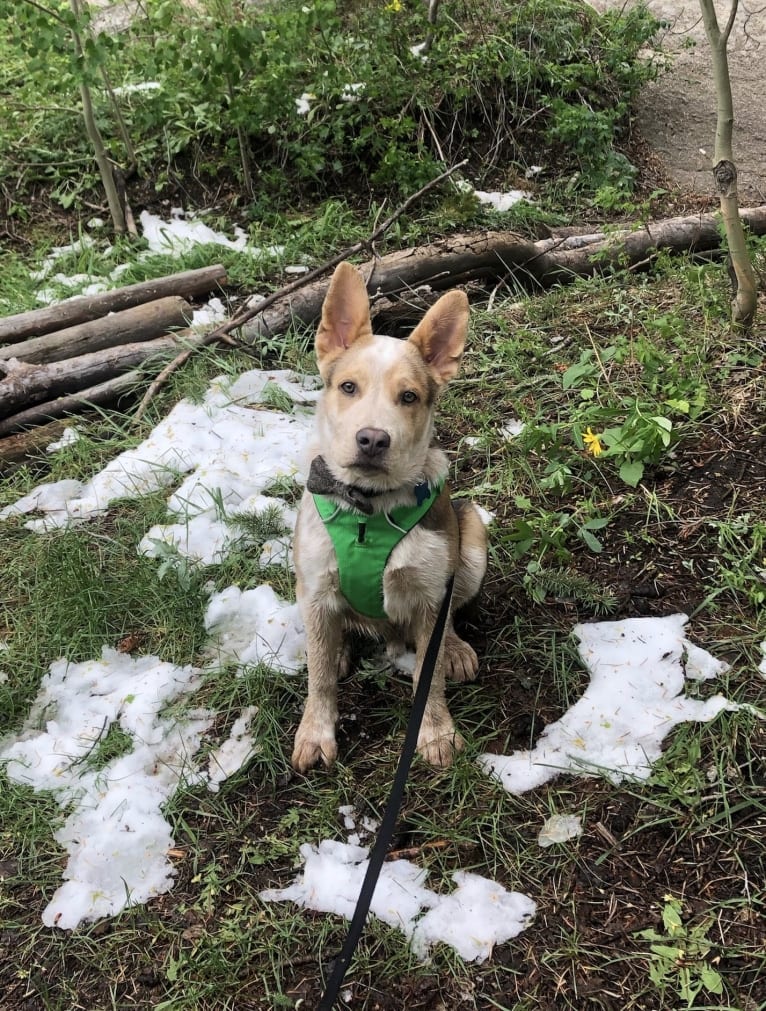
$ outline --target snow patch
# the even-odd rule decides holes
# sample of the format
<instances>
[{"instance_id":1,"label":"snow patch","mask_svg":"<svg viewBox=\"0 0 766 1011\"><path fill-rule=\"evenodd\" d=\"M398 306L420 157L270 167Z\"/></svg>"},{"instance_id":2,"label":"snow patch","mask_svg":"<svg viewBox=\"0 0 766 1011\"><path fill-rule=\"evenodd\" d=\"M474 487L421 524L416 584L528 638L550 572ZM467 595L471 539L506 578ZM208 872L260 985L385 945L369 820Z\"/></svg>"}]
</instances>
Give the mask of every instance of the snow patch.
<instances>
[{"instance_id":1,"label":"snow patch","mask_svg":"<svg viewBox=\"0 0 766 1011\"><path fill-rule=\"evenodd\" d=\"M520 794L543 784L564 772L589 776L603 775L616 784L629 777L645 780L661 753L662 741L677 724L689 721L709 722L724 710L736 710L739 706L718 694L704 702L684 695L685 679L704 680L715 678L727 670L729 666L688 641L683 634L688 616L678 614L661 618L645 618L577 625L573 632L579 640L579 653L590 674L590 682L581 699L559 720L546 727L532 751L517 751L508 756L485 754L479 758L480 765L511 793Z\"/></svg>"},{"instance_id":2,"label":"snow patch","mask_svg":"<svg viewBox=\"0 0 766 1011\"><path fill-rule=\"evenodd\" d=\"M220 663L235 662L241 666L264 664L274 670L285 672L296 672L305 666L305 635L298 606L281 600L270 585L263 584L248 590L231 586L212 596L206 611L204 623L211 640L209 649Z\"/></svg>"},{"instance_id":3,"label":"snow patch","mask_svg":"<svg viewBox=\"0 0 766 1011\"><path fill-rule=\"evenodd\" d=\"M473 190L474 194L482 205L490 206L495 210L499 212L505 212L509 210L518 203L524 201L531 202L530 194L523 190L514 189L505 192L497 191L487 191Z\"/></svg>"},{"instance_id":4,"label":"snow patch","mask_svg":"<svg viewBox=\"0 0 766 1011\"><path fill-rule=\"evenodd\" d=\"M58 888L42 915L44 924L70 930L83 921L111 915L171 889L174 871L167 854L173 843L170 827L162 815L162 807L182 782L194 781L198 775L191 760L214 716L205 710L190 714L183 720L161 715L164 706L199 688L199 670L191 666L179 667L150 656L134 658L104 646L100 659L74 664L62 658L51 665L20 735L0 750L8 778L37 790L50 790L67 817L53 837L69 854L63 885ZM124 753L101 763L96 752L111 727L119 727L125 738Z\"/></svg>"},{"instance_id":5,"label":"snow patch","mask_svg":"<svg viewBox=\"0 0 766 1011\"><path fill-rule=\"evenodd\" d=\"M258 710L258 706L247 706L232 726L228 739L208 755L208 789L212 792L218 792L220 784L241 768L256 754L260 751L260 747L254 740L250 731L250 725Z\"/></svg>"},{"instance_id":6,"label":"snow patch","mask_svg":"<svg viewBox=\"0 0 766 1011\"><path fill-rule=\"evenodd\" d=\"M75 443L81 438L81 434L78 428L74 424L64 429L59 439L49 444L46 448L46 453L51 454L55 453Z\"/></svg>"},{"instance_id":7,"label":"snow patch","mask_svg":"<svg viewBox=\"0 0 766 1011\"><path fill-rule=\"evenodd\" d=\"M235 544L243 540L243 533L232 520L272 509L287 529L294 527L295 511L278 497L263 494L277 479L292 478L303 484L301 469L303 449L311 424L311 413L303 408L317 400L316 380L286 371L253 370L234 380L226 376L214 380L200 405L182 399L140 445L119 455L88 482L64 481L38 486L28 495L0 511L0 520L21 513L41 512L44 516L26 522L28 529L40 531L63 527L100 515L117 499L142 497L173 485L187 475L167 502L171 521L151 528L139 544L140 551L151 557L168 557L168 550L202 565L220 561ZM273 387L298 405L293 414L266 409L261 406Z\"/></svg>"},{"instance_id":8,"label":"snow patch","mask_svg":"<svg viewBox=\"0 0 766 1011\"><path fill-rule=\"evenodd\" d=\"M427 872L409 861L400 859L384 863L370 906L373 915L404 933L418 957L425 957L433 946L440 942L449 944L467 961L483 962L489 957L494 946L518 935L528 924L536 909L535 902L522 894L508 891L498 883L464 871L458 871L451 877L457 886L450 895L441 895L425 887ZM368 864L369 848L325 839L317 847L306 843L299 849L305 866L292 884L282 889L267 889L259 894L264 902L291 901L304 908L336 914L351 920Z\"/></svg>"}]
</instances>

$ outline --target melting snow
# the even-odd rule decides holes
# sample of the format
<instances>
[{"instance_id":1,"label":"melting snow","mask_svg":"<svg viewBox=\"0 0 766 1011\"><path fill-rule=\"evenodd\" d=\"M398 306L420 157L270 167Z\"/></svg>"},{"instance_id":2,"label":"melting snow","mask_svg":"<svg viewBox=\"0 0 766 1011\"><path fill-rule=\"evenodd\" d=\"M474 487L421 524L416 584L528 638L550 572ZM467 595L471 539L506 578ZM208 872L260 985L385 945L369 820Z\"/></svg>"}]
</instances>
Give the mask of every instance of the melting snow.
<instances>
[{"instance_id":1,"label":"melting snow","mask_svg":"<svg viewBox=\"0 0 766 1011\"><path fill-rule=\"evenodd\" d=\"M113 93L118 96L122 96L130 94L157 90L161 90L161 83L156 81L147 81L123 85L114 88Z\"/></svg>"},{"instance_id":2,"label":"melting snow","mask_svg":"<svg viewBox=\"0 0 766 1011\"><path fill-rule=\"evenodd\" d=\"M286 673L304 666L305 639L297 607L265 585L248 589L230 587L211 597L204 619L209 641L205 668L176 667L153 657L130 657L105 647L100 659L74 665L64 658L52 664L21 733L1 743L0 756L10 778L53 793L66 816L55 837L70 854L64 882L45 911L44 923L67 928L146 900L172 887L171 830L161 810L181 783L202 784L213 790L259 748L249 728L258 709L249 706L235 721L228 738L209 754L205 771L196 758L204 736L211 736L216 714L187 708L204 675L220 663L265 664ZM70 480L41 485L0 513L0 519L19 514L43 513L25 524L37 532L84 522L122 499L140 497L178 484L168 499L169 522L153 527L139 543L142 551L164 557L170 549L202 565L221 560L243 536L236 519L273 510L288 531L294 527L295 510L270 489L277 479L292 478L302 484L302 454L316 395L315 382L287 371L253 371L236 378L218 377L199 405L182 400L140 445L120 455L86 483ZM547 727L533 751L481 756L481 765L514 793L532 789L562 772L606 775L616 783L626 776L647 777L667 732L683 720L708 720L735 705L719 695L702 702L684 696L685 680L715 678L727 667L684 638L685 615L578 626L574 630L592 679L582 698L557 723ZM485 960L493 946L521 931L534 911L534 902L476 875L457 871L454 892L442 896L424 887L426 872L405 861L387 863L373 905L374 914L402 929L420 955L440 940L451 944L467 959ZM373 826L347 808L343 813L350 840L302 847L305 869L289 888L264 893L265 900L289 900L350 916L364 873L368 851L357 843ZM99 744L112 726L119 727L125 737L122 755L98 762ZM261 558L283 564L289 559L289 535L272 538ZM290 415L263 407L272 386L296 405ZM185 717L169 715L168 704L184 698ZM558 838L563 826L548 826L545 837ZM760 671L766 674L766 642Z\"/></svg>"},{"instance_id":3,"label":"melting snow","mask_svg":"<svg viewBox=\"0 0 766 1011\"><path fill-rule=\"evenodd\" d=\"M514 189L506 192L473 190L473 192L481 204L490 206L497 211L502 212L508 211L516 204L522 201L530 201L530 196L527 191Z\"/></svg>"},{"instance_id":4,"label":"melting snow","mask_svg":"<svg viewBox=\"0 0 766 1011\"><path fill-rule=\"evenodd\" d=\"M51 665L20 735L0 751L9 778L39 790L50 790L67 817L53 836L70 854L61 885L42 914L45 925L71 929L83 920L113 915L128 905L139 903L172 888L173 869L168 857L173 837L160 809L182 782L195 777L190 757L198 750L202 735L212 723L213 713L198 712L181 721L160 714L169 702L198 689L200 671L190 666L178 667L151 656L133 658L104 646L101 659L73 664L62 658ZM104 763L91 762L111 726L118 726L131 742L129 751Z\"/></svg>"},{"instance_id":5,"label":"melting snow","mask_svg":"<svg viewBox=\"0 0 766 1011\"><path fill-rule=\"evenodd\" d=\"M258 710L258 706L249 706L244 709L231 728L229 738L216 749L210 753L208 763L208 788L213 792L218 792L220 784L245 765L260 750L260 746L255 742L250 731L250 725Z\"/></svg>"},{"instance_id":6,"label":"melting snow","mask_svg":"<svg viewBox=\"0 0 766 1011\"><path fill-rule=\"evenodd\" d=\"M211 648L221 663L235 662L241 665L265 664L275 670L288 673L297 671L305 667L305 635L297 604L288 605L277 596L271 586L264 584L244 591L233 585L212 596L205 617L205 627L211 638Z\"/></svg>"},{"instance_id":7,"label":"melting snow","mask_svg":"<svg viewBox=\"0 0 766 1011\"><path fill-rule=\"evenodd\" d=\"M277 245L262 247L251 245L247 234L241 226L233 226L234 239L208 226L200 214L171 207L169 219L143 211L140 216L140 225L149 248L138 253L133 259L140 261L162 254L185 252L200 244L217 245L243 252L257 258L277 258L282 256L285 247ZM68 254L79 254L94 247L95 239L85 234L71 244L53 247L38 271L29 274L33 280L55 283L64 288L80 288L79 296L90 296L113 288L123 273L130 269L130 265L123 262L105 275L51 273L58 261ZM195 325L220 320L220 299L213 299L206 310L199 310L194 319ZM44 304L53 304L60 300L51 286L39 290L36 296L37 301ZM105 257L113 247L109 247L100 254Z\"/></svg>"},{"instance_id":8,"label":"melting snow","mask_svg":"<svg viewBox=\"0 0 766 1011\"><path fill-rule=\"evenodd\" d=\"M525 929L535 912L535 903L525 895L508 891L498 883L464 871L457 871L452 877L457 887L450 895L441 895L425 887L428 872L402 859L384 863L370 906L373 915L404 933L416 954L424 958L433 945L441 941L449 944L467 961L483 962L488 958L494 945L510 939ZM259 893L264 902L292 901L304 908L341 915L351 919L368 864L369 848L325 839L316 847L305 843L300 849L305 867L292 884L283 889L269 889Z\"/></svg>"},{"instance_id":9,"label":"melting snow","mask_svg":"<svg viewBox=\"0 0 766 1011\"><path fill-rule=\"evenodd\" d=\"M311 107L311 103L316 100L316 95L304 91L299 98L295 99L296 113L300 116L304 116L308 114Z\"/></svg>"},{"instance_id":10,"label":"melting snow","mask_svg":"<svg viewBox=\"0 0 766 1011\"><path fill-rule=\"evenodd\" d=\"M51 454L57 452L64 448L73 444L81 438L81 434L79 430L74 424L64 429L59 439L49 444L46 448L46 453Z\"/></svg>"},{"instance_id":11,"label":"melting snow","mask_svg":"<svg viewBox=\"0 0 766 1011\"><path fill-rule=\"evenodd\" d=\"M579 653L590 674L590 682L583 695L558 721L546 727L532 751L518 751L508 756L484 754L479 763L511 793L519 794L541 785L564 772L591 775L603 774L615 784L628 777L648 779L653 763L660 757L662 741L677 724L688 721L708 722L724 710L736 710L737 706L719 694L703 702L684 695L686 680L708 680L725 672L729 666L688 641L683 634L688 617L679 614L662 618L644 618L577 625L573 632L580 641Z\"/></svg>"},{"instance_id":12,"label":"melting snow","mask_svg":"<svg viewBox=\"0 0 766 1011\"><path fill-rule=\"evenodd\" d=\"M500 435L504 440L509 441L517 437L524 431L525 425L523 421L515 418L510 418L501 426Z\"/></svg>"},{"instance_id":13,"label":"melting snow","mask_svg":"<svg viewBox=\"0 0 766 1011\"><path fill-rule=\"evenodd\" d=\"M142 497L177 483L184 474L188 475L168 500L171 522L152 527L139 544L142 552L150 556L163 556L169 548L198 563L209 564L222 560L233 545L242 541L243 533L231 520L273 509L289 530L295 523L295 511L276 495L263 494L279 478L293 478L302 482L301 459L312 416L300 407L316 400L315 380L284 371L251 371L234 380L222 376L213 382L201 405L182 400L139 446L121 454L88 482L64 481L38 486L28 495L0 511L0 520L17 513L43 512L43 517L27 521L27 528L41 531L80 522L102 513L117 499ZM299 406L293 415L252 406L266 395L269 385L280 390Z\"/></svg>"}]
</instances>

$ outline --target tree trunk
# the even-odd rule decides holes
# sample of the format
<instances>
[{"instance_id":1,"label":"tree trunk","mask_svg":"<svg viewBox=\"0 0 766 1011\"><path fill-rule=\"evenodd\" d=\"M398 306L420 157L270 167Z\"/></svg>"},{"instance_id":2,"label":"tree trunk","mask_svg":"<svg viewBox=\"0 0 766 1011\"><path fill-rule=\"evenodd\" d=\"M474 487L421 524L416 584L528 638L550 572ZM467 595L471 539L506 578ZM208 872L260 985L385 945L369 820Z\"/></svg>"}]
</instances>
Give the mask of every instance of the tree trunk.
<instances>
[{"instance_id":1,"label":"tree trunk","mask_svg":"<svg viewBox=\"0 0 766 1011\"><path fill-rule=\"evenodd\" d=\"M115 403L121 397L131 393L147 378L141 369L136 369L77 392L27 409L0 421L0 439L11 434L33 426L40 425L50 419L85 411L88 407ZM0 447L4 447L6 442L0 442Z\"/></svg>"},{"instance_id":2,"label":"tree trunk","mask_svg":"<svg viewBox=\"0 0 766 1011\"><path fill-rule=\"evenodd\" d=\"M0 441L0 475L7 473L9 469L6 465L20 461L26 457L42 449L52 442L60 438L66 426L67 422L63 420L57 420L18 434Z\"/></svg>"},{"instance_id":3,"label":"tree trunk","mask_svg":"<svg viewBox=\"0 0 766 1011\"><path fill-rule=\"evenodd\" d=\"M72 33L76 55L80 64L80 80L79 84L85 128L93 150L106 196L115 231L121 235L127 230L124 208L120 200L112 170L112 163L109 157L101 134L97 124L89 86L85 79L85 59L83 42L78 30L72 27ZM79 0L70 0L70 6L76 22L81 18L81 6Z\"/></svg>"},{"instance_id":4,"label":"tree trunk","mask_svg":"<svg viewBox=\"0 0 766 1011\"><path fill-rule=\"evenodd\" d=\"M649 262L659 249L697 253L719 248L718 217L710 214L674 218L648 223L643 228L575 235L555 236L534 243L509 232L453 235L425 246L394 252L361 266L370 295L407 295L422 285L441 290L477 281L494 284L506 280L530 288L539 288L616 269L635 267ZM318 320L329 280L322 278L278 301L241 328L242 338L249 343L256 343L282 333L296 321L308 325ZM765 206L741 211L741 215L755 234L766 234L766 210Z\"/></svg>"},{"instance_id":5,"label":"tree trunk","mask_svg":"<svg viewBox=\"0 0 766 1011\"><path fill-rule=\"evenodd\" d=\"M757 306L756 280L738 210L737 173L732 154L733 107L727 50L728 41L734 24L739 0L732 0L727 23L722 31L719 26L713 0L700 0L702 16L711 51L717 99L717 122L713 172L728 244L735 288L732 304L732 325L748 330L754 319Z\"/></svg>"},{"instance_id":6,"label":"tree trunk","mask_svg":"<svg viewBox=\"0 0 766 1011\"><path fill-rule=\"evenodd\" d=\"M227 281L225 268L220 263L212 266L177 273L90 296L77 296L57 304L0 319L0 344L15 343L69 326L100 318L111 312L116 312L167 296L176 295L187 297L202 295L225 285Z\"/></svg>"},{"instance_id":7,"label":"tree trunk","mask_svg":"<svg viewBox=\"0 0 766 1011\"><path fill-rule=\"evenodd\" d=\"M87 353L102 350L137 341L147 341L165 334L170 330L188 326L192 317L192 310L188 302L176 295L147 303L85 323L0 349L0 361L12 358L29 363L50 363L72 358Z\"/></svg>"}]
</instances>

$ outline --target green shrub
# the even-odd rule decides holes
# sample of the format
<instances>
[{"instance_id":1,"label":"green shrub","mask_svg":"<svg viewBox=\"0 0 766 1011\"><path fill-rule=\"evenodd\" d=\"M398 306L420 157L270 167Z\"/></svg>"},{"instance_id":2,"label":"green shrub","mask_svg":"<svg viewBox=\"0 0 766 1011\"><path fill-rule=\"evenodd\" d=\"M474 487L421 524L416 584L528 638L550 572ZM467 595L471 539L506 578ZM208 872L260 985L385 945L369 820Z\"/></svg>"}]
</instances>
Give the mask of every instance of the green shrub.
<instances>
[{"instance_id":1,"label":"green shrub","mask_svg":"<svg viewBox=\"0 0 766 1011\"><path fill-rule=\"evenodd\" d=\"M126 123L143 173L153 174L159 187L185 158L203 175L216 172L217 159L239 174L248 192L290 185L324 195L339 184L381 192L413 192L445 163L469 156L474 176L541 163L554 175L566 171L587 192L608 185L629 191L634 170L616 147L635 91L654 71L641 56L657 25L643 9L601 16L575 0L524 0L507 8L490 1L443 7L426 56L411 49L429 37L426 6L416 0L354 3L337 0L289 0L266 8L230 0L207 0L188 8L172 0L146 0L144 17L123 34L93 33L80 66L68 56L71 45L66 19L58 22L26 2L0 1L0 15L7 8L5 49L24 53L32 75L0 74L0 90L10 97L12 129L0 154L6 174L20 171L9 155L22 130L36 150L26 169L31 176L48 178L69 194L92 181L81 165L86 154L76 113L78 73L100 88L98 114L116 161L127 158L102 74L116 84L157 83L151 90L117 91L116 103ZM16 116L12 105L39 105L42 95L65 112L49 118ZM75 152L78 162L70 170L61 151ZM42 60L37 39L44 39L49 59Z\"/></svg>"}]
</instances>

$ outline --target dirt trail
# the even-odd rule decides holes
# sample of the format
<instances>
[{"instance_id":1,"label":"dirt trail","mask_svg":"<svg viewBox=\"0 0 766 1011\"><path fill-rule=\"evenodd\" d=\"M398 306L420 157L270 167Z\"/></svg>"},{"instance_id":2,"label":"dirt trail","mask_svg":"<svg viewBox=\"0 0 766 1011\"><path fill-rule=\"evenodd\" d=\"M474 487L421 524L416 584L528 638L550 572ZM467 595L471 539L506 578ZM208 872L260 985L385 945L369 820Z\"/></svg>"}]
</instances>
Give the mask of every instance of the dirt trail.
<instances>
[{"instance_id":1,"label":"dirt trail","mask_svg":"<svg viewBox=\"0 0 766 1011\"><path fill-rule=\"evenodd\" d=\"M658 80L645 88L638 101L637 120L642 135L659 156L669 178L683 188L698 193L713 193L712 166L716 119L716 101L710 54L698 3L694 0L648 0L647 5L655 15L668 23L662 32L663 48L674 56L671 69ZM766 203L766 2L749 8L740 1L737 17L728 48L735 117L733 152L739 175L739 191L742 203ZM629 6L633 1L591 0L596 9ZM716 7L720 25L726 23L730 6L726 0L717 0Z\"/></svg>"}]
</instances>

